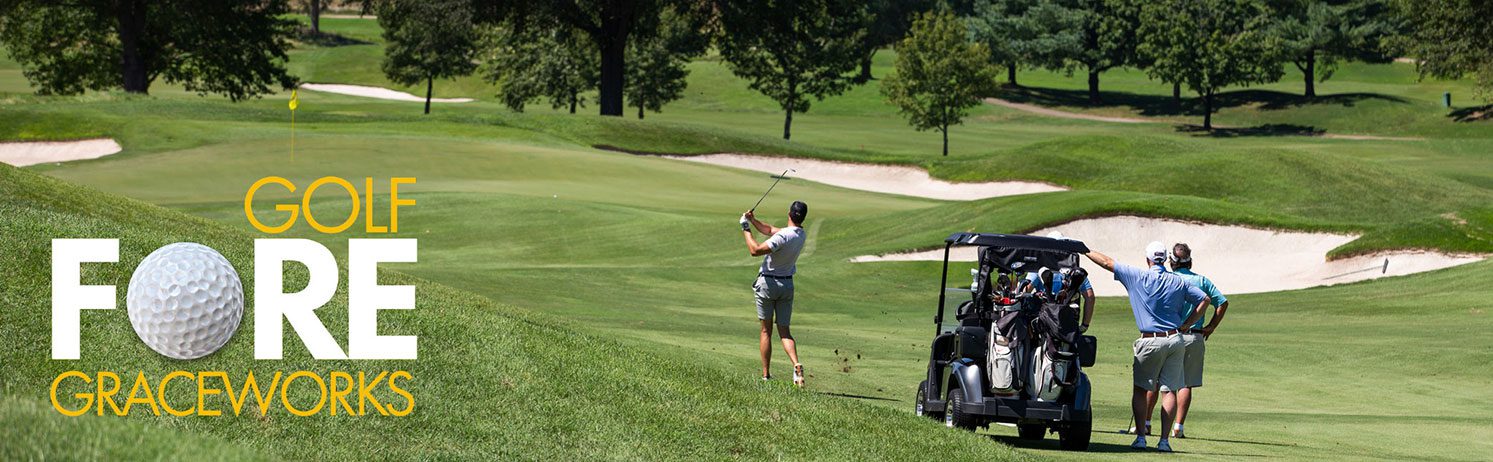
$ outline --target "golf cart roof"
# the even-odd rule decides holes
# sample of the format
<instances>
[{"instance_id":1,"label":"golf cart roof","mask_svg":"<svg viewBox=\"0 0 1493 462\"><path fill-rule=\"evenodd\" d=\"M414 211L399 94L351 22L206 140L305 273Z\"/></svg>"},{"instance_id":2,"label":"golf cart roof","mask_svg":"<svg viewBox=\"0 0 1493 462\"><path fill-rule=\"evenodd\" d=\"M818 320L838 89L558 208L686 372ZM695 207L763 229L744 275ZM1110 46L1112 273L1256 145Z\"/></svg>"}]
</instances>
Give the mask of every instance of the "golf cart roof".
<instances>
[{"instance_id":1,"label":"golf cart roof","mask_svg":"<svg viewBox=\"0 0 1493 462\"><path fill-rule=\"evenodd\" d=\"M984 269L997 268L1003 271L1014 273L1034 271L1044 268L1059 270L1078 268L1079 264L1078 254L1089 252L1088 248L1081 241L1024 235L968 233L956 233L949 236L946 241L948 247L961 246L979 246L979 263Z\"/></svg>"},{"instance_id":2,"label":"golf cart roof","mask_svg":"<svg viewBox=\"0 0 1493 462\"><path fill-rule=\"evenodd\" d=\"M1039 250L1073 253L1088 253L1089 249L1082 241L1068 239L1057 239L1045 237L1024 235L996 234L960 232L952 234L946 239L946 243L957 246L1001 247L1005 248Z\"/></svg>"}]
</instances>

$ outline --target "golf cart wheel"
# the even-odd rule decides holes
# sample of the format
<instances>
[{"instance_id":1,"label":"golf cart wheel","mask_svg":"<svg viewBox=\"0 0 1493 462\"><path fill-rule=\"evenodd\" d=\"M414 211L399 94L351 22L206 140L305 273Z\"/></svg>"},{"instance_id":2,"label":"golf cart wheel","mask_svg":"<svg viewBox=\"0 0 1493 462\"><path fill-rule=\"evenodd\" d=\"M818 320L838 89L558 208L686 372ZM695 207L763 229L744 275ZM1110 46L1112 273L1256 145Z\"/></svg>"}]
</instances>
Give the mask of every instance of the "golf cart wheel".
<instances>
[{"instance_id":1,"label":"golf cart wheel","mask_svg":"<svg viewBox=\"0 0 1493 462\"><path fill-rule=\"evenodd\" d=\"M916 396L915 403L915 415L922 417L927 417L937 421L945 419L943 413L937 412L930 412L925 409L926 401L926 396L927 382L926 380L919 384Z\"/></svg>"},{"instance_id":2,"label":"golf cart wheel","mask_svg":"<svg viewBox=\"0 0 1493 462\"><path fill-rule=\"evenodd\" d=\"M1092 421L1070 422L1067 427L1058 431L1060 440L1060 446L1063 450L1078 451L1084 451L1088 450L1091 437Z\"/></svg>"},{"instance_id":3,"label":"golf cart wheel","mask_svg":"<svg viewBox=\"0 0 1493 462\"><path fill-rule=\"evenodd\" d=\"M1047 432L1047 427L1043 424L1019 424L1017 426L1019 438L1025 440L1042 440Z\"/></svg>"},{"instance_id":4,"label":"golf cart wheel","mask_svg":"<svg viewBox=\"0 0 1493 462\"><path fill-rule=\"evenodd\" d=\"M956 428L973 431L977 428L976 416L968 414L964 412L964 399L962 390L957 388L951 388L949 391L948 403L945 415L945 421L946 425L952 428Z\"/></svg>"}]
</instances>

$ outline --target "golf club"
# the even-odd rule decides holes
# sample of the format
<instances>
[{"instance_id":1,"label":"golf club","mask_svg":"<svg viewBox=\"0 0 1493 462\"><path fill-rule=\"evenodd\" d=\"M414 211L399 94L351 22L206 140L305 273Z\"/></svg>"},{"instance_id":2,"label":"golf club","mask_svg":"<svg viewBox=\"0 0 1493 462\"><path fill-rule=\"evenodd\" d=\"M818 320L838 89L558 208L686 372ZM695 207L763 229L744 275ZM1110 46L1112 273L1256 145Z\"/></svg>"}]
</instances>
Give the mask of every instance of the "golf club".
<instances>
[{"instance_id":1,"label":"golf club","mask_svg":"<svg viewBox=\"0 0 1493 462\"><path fill-rule=\"evenodd\" d=\"M763 195L759 199L749 211L754 212L756 207L761 205L760 204L771 191L781 180L790 179L786 174L797 171L793 169L787 169L780 175L775 175L771 176L776 179L773 183Z\"/></svg>"},{"instance_id":2,"label":"golf club","mask_svg":"<svg viewBox=\"0 0 1493 462\"><path fill-rule=\"evenodd\" d=\"M1387 274L1387 269L1389 265L1389 259L1386 258L1383 264L1372 267L1331 276L1324 278L1325 279L1332 279L1341 277L1370 271L1379 270L1383 274Z\"/></svg>"}]
</instances>

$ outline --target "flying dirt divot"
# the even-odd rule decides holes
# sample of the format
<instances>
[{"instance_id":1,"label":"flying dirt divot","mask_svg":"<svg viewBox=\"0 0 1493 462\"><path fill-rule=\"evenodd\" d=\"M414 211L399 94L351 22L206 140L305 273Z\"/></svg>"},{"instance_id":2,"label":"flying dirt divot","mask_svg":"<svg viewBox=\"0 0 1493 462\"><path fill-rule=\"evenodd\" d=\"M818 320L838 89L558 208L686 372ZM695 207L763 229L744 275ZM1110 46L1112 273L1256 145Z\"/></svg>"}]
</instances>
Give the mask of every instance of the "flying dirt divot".
<instances>
[{"instance_id":1,"label":"flying dirt divot","mask_svg":"<svg viewBox=\"0 0 1493 462\"><path fill-rule=\"evenodd\" d=\"M123 148L111 138L70 141L19 142L0 142L0 162L19 167L47 163L98 158L120 152Z\"/></svg>"},{"instance_id":2,"label":"flying dirt divot","mask_svg":"<svg viewBox=\"0 0 1493 462\"><path fill-rule=\"evenodd\" d=\"M339 84L317 84L307 83L299 86L299 88L314 91L364 97L389 100L416 102L424 102L425 98L407 93L379 87ZM475 101L470 98L433 98L429 101L436 103L463 103Z\"/></svg>"},{"instance_id":3,"label":"flying dirt divot","mask_svg":"<svg viewBox=\"0 0 1493 462\"><path fill-rule=\"evenodd\" d=\"M1091 249L1102 252L1123 263L1141 266L1143 249L1152 240L1168 244L1187 243L1193 250L1194 270L1212 279L1226 294L1268 292L1299 289L1430 271L1480 261L1484 256L1448 254L1430 251L1392 251L1327 261L1326 253L1357 238L1352 235L1267 230L1127 216L1079 220L1032 232L1036 236L1058 231L1065 236L1081 240ZM907 261L941 261L943 249L929 251L855 257L852 262ZM1124 296L1124 288L1104 271L1085 259L1081 263L1100 274L1092 279L1097 294L1103 296ZM955 248L950 261L975 261L974 247Z\"/></svg>"},{"instance_id":4,"label":"flying dirt divot","mask_svg":"<svg viewBox=\"0 0 1493 462\"><path fill-rule=\"evenodd\" d=\"M794 177L845 188L909 196L948 200L975 200L996 197L1067 190L1058 186L1042 183L1013 181L1009 182L953 183L931 178L925 170L913 167L838 162L806 159L735 154L712 154L695 156L662 156L668 158L777 174L786 169L796 169Z\"/></svg>"}]
</instances>

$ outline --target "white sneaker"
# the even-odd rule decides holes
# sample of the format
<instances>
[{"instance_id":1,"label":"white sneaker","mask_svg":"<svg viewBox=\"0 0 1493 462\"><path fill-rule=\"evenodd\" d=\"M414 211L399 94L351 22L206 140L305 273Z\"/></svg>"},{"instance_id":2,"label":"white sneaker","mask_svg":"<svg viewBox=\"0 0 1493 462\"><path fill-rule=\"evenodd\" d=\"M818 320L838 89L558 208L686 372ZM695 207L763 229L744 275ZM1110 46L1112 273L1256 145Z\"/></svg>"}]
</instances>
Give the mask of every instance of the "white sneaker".
<instances>
[{"instance_id":1,"label":"white sneaker","mask_svg":"<svg viewBox=\"0 0 1493 462\"><path fill-rule=\"evenodd\" d=\"M1169 444L1169 439L1161 439L1158 443L1157 450L1160 452L1165 452L1169 453L1173 451Z\"/></svg>"},{"instance_id":2,"label":"white sneaker","mask_svg":"<svg viewBox=\"0 0 1493 462\"><path fill-rule=\"evenodd\" d=\"M798 387L802 387L804 384L804 370L803 365L800 363L794 365L793 383Z\"/></svg>"},{"instance_id":3,"label":"white sneaker","mask_svg":"<svg viewBox=\"0 0 1493 462\"><path fill-rule=\"evenodd\" d=\"M1148 446L1144 435L1138 435L1137 437L1131 445L1131 449L1146 449Z\"/></svg>"}]
</instances>

